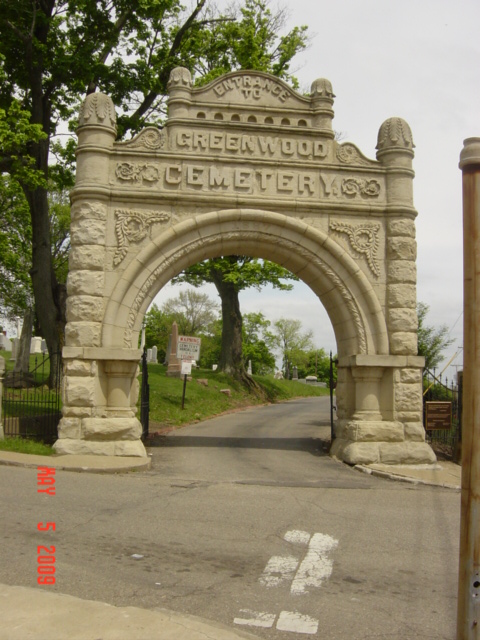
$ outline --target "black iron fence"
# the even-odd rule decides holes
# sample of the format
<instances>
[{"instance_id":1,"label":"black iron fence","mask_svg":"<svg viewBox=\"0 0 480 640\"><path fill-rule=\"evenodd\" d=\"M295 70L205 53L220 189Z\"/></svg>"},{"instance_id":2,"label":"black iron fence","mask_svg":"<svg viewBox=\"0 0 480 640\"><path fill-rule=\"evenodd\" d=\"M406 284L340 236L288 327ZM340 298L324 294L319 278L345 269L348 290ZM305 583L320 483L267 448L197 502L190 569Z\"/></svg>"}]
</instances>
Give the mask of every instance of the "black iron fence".
<instances>
[{"instance_id":1,"label":"black iron fence","mask_svg":"<svg viewBox=\"0 0 480 640\"><path fill-rule=\"evenodd\" d=\"M2 407L2 416L5 436L12 437L20 437L38 440L50 444L56 441L58 434L58 426L61 416L61 372L62 360L60 355L53 359L54 365L47 354L43 354L36 357L28 373L6 372L3 382ZM48 385L52 379L55 383L53 388ZM51 366L55 366L56 371L51 371Z\"/></svg>"},{"instance_id":2,"label":"black iron fence","mask_svg":"<svg viewBox=\"0 0 480 640\"><path fill-rule=\"evenodd\" d=\"M141 360L141 373L142 377L141 384L140 411L140 421L142 425L142 440L144 440L148 437L149 431L149 388L148 377L147 354L147 350L145 347Z\"/></svg>"},{"instance_id":3,"label":"black iron fence","mask_svg":"<svg viewBox=\"0 0 480 640\"><path fill-rule=\"evenodd\" d=\"M459 372L457 385L447 379L444 381L433 372L425 369L423 381L424 397L424 423L426 430L427 441L437 450L452 458L456 457L461 441L462 409L462 379L461 372ZM427 408L432 410L433 420L428 418Z\"/></svg>"}]
</instances>

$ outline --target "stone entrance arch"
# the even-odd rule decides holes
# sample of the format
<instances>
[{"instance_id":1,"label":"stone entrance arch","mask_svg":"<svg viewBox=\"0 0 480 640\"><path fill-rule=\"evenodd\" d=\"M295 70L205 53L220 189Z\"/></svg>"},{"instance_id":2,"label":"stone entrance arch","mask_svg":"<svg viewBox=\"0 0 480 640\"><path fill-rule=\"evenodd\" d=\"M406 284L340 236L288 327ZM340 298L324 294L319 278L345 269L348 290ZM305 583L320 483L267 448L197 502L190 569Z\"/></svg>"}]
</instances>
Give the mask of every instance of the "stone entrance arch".
<instances>
[{"instance_id":1,"label":"stone entrance arch","mask_svg":"<svg viewBox=\"0 0 480 640\"><path fill-rule=\"evenodd\" d=\"M145 456L135 405L138 395L139 331L146 310L160 288L183 269L206 258L238 253L271 260L288 268L310 286L324 306L335 330L339 358L337 396L338 418L332 454L349 463L424 463L436 460L425 440L422 418L422 360L417 354L415 211L412 196L413 141L408 125L398 117L387 120L379 130L376 161L367 158L352 144L335 142L332 126L334 94L328 80L315 80L309 97L299 95L281 81L264 73L243 71L228 74L201 88L193 88L189 71L179 67L172 72L169 84L169 116L163 130L148 127L128 142L116 142L116 114L111 100L103 94L90 94L82 105L79 119L76 184L72 194L71 256L68 283L66 342L64 349L64 410L55 447L58 452Z\"/></svg>"}]
</instances>

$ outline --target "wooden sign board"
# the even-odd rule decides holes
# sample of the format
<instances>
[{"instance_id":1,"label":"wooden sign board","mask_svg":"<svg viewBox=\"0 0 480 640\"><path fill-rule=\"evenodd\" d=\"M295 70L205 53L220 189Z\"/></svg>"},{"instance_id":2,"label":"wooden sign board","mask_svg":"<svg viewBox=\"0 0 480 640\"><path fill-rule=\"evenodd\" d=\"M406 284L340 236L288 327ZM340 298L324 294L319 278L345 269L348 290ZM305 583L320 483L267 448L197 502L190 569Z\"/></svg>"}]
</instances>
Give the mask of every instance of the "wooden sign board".
<instances>
[{"instance_id":1,"label":"wooden sign board","mask_svg":"<svg viewBox=\"0 0 480 640\"><path fill-rule=\"evenodd\" d=\"M452 425L452 402L448 401L428 401L424 404L426 405L425 418L425 428L427 431L432 430L450 430Z\"/></svg>"},{"instance_id":2,"label":"wooden sign board","mask_svg":"<svg viewBox=\"0 0 480 640\"><path fill-rule=\"evenodd\" d=\"M198 360L200 355L201 338L186 336L178 336L177 347L177 358L180 360Z\"/></svg>"}]
</instances>

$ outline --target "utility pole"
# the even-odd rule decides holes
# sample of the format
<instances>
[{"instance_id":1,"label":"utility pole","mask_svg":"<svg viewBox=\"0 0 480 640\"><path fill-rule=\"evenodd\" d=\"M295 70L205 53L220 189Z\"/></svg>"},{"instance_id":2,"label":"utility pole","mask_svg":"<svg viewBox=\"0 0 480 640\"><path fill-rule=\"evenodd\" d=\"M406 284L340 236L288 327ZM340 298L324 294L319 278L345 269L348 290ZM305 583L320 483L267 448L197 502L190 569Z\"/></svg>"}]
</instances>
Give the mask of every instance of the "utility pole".
<instances>
[{"instance_id":1,"label":"utility pole","mask_svg":"<svg viewBox=\"0 0 480 640\"><path fill-rule=\"evenodd\" d=\"M464 141L464 147L460 156L460 166L463 177L464 278L464 384L462 446L462 480L459 579L457 623L457 640L480 640L480 343L480 327L477 321L480 313L480 138L470 138Z\"/></svg>"}]
</instances>

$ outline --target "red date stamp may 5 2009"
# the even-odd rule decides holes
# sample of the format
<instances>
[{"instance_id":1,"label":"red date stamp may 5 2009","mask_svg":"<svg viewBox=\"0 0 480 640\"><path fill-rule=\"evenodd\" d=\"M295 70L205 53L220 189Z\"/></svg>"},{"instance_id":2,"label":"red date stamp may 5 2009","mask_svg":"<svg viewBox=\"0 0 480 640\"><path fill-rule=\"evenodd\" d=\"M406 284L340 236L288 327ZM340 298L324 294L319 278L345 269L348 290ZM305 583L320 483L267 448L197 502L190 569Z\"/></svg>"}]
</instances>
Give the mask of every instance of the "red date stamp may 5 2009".
<instances>
[{"instance_id":1,"label":"red date stamp may 5 2009","mask_svg":"<svg viewBox=\"0 0 480 640\"><path fill-rule=\"evenodd\" d=\"M55 584L55 545L37 545L37 571L39 575L37 579L38 584L47 585ZM42 493L51 496L55 496L55 468L43 466L37 468L37 493ZM55 522L39 522L36 530L44 532L57 530Z\"/></svg>"}]
</instances>

